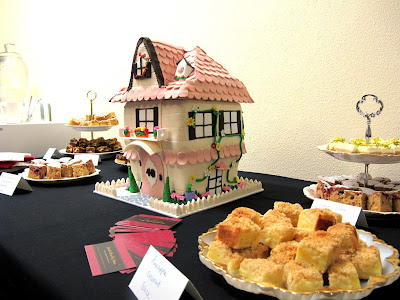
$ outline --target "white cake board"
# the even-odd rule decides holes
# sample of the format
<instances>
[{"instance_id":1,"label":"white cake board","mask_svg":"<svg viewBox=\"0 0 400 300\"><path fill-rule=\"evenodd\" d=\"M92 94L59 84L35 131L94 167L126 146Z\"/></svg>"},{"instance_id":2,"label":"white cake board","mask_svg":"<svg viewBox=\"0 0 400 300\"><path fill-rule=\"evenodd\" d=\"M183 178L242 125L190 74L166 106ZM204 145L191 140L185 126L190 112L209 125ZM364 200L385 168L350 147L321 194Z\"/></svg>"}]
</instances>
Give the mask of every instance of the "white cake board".
<instances>
[{"instance_id":1,"label":"white cake board","mask_svg":"<svg viewBox=\"0 0 400 300\"><path fill-rule=\"evenodd\" d=\"M117 192L117 196L112 195L94 190L93 193L94 193L116 200L123 202L143 208L152 211L156 212L169 217L177 218L181 218L203 211L225 204L260 192L261 192L265 189L261 188L250 191L247 193L243 193L239 196L230 198L218 203L192 211L178 215L177 215L160 210L150 207L149 202L151 196L146 195L141 193L131 193L124 188L126 187L116 188Z\"/></svg>"}]
</instances>

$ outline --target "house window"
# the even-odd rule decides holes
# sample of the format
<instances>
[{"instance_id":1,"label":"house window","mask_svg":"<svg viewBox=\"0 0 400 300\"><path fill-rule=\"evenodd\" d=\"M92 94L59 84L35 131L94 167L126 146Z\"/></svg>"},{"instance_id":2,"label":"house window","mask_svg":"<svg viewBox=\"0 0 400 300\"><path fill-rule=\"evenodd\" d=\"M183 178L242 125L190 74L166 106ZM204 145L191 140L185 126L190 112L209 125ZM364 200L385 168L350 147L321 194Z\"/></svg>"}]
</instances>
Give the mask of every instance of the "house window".
<instances>
[{"instance_id":1,"label":"house window","mask_svg":"<svg viewBox=\"0 0 400 300\"><path fill-rule=\"evenodd\" d=\"M241 124L240 111L221 111L220 117L219 128L220 132L223 129L225 134L236 134L241 133Z\"/></svg>"},{"instance_id":2,"label":"house window","mask_svg":"<svg viewBox=\"0 0 400 300\"><path fill-rule=\"evenodd\" d=\"M153 108L136 109L136 127L146 127L149 131L149 133L153 133L154 126L158 126L158 107Z\"/></svg>"},{"instance_id":3,"label":"house window","mask_svg":"<svg viewBox=\"0 0 400 300\"><path fill-rule=\"evenodd\" d=\"M214 137L215 133L216 116L211 112L197 112L196 114L193 112L189 112L189 118L194 118L195 120L195 126L189 126L189 138L190 140L202 138Z\"/></svg>"},{"instance_id":4,"label":"house window","mask_svg":"<svg viewBox=\"0 0 400 300\"><path fill-rule=\"evenodd\" d=\"M222 193L222 179L223 171L216 168L215 170L211 172L210 176L208 178L208 190L210 193L210 195L218 194Z\"/></svg>"},{"instance_id":5,"label":"house window","mask_svg":"<svg viewBox=\"0 0 400 300\"><path fill-rule=\"evenodd\" d=\"M138 62L134 64L134 71L135 77L136 79L149 78L151 77L151 63L149 57L144 54L140 54L139 52L138 56L139 56Z\"/></svg>"}]
</instances>

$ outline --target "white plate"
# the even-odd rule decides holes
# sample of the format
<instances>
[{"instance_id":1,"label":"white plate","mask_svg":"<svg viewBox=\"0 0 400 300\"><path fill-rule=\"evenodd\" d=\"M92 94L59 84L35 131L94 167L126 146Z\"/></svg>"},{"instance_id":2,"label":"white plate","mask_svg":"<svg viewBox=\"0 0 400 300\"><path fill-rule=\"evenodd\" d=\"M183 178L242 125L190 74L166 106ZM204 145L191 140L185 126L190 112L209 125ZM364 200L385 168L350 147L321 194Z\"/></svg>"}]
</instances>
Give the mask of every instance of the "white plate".
<instances>
[{"instance_id":1,"label":"white plate","mask_svg":"<svg viewBox=\"0 0 400 300\"><path fill-rule=\"evenodd\" d=\"M394 216L400 216L400 213L398 212L382 212L367 210L363 210L364 214L368 217L380 217L389 215ZM309 186L303 188L303 192L305 196L312 200L316 199L320 199L315 197L315 193L317 184L313 184Z\"/></svg>"},{"instance_id":2,"label":"white plate","mask_svg":"<svg viewBox=\"0 0 400 300\"><path fill-rule=\"evenodd\" d=\"M242 290L256 294L263 294L275 297L284 300L305 300L328 299L341 299L345 300L360 299L369 295L374 289L389 285L399 278L400 273L399 266L399 252L393 247L376 238L376 236L362 230L357 230L360 238L369 245L375 245L380 251L383 269L383 275L374 277L373 280L361 280L361 289L351 291L347 290L341 290L333 291L325 290L313 293L298 293L292 292L286 289L272 286L268 286L258 283L241 279L233 274L228 273L225 265L216 263L207 258L208 247L216 235L218 231L214 228L205 233L198 238L199 248L199 257L201 262L210 269L223 276L227 283L236 288Z\"/></svg>"},{"instance_id":3,"label":"white plate","mask_svg":"<svg viewBox=\"0 0 400 300\"><path fill-rule=\"evenodd\" d=\"M95 176L99 174L101 170L97 169L94 170L97 170L93 173L88 175L77 177L66 177L58 179L36 179L30 178L28 177L28 173L29 169L25 169L24 172L20 173L19 175L20 175L26 180L30 181L43 183L50 184L64 182L68 182L80 180Z\"/></svg>"},{"instance_id":4,"label":"white plate","mask_svg":"<svg viewBox=\"0 0 400 300\"><path fill-rule=\"evenodd\" d=\"M62 149L58 151L60 152L58 153L64 154L62 155L72 156L72 157L76 155L86 155L84 154L91 155L99 155L101 159L102 158L109 158L114 156L117 154L122 152L122 150L114 151L110 152L96 153L70 153L66 152L66 149Z\"/></svg>"},{"instance_id":5,"label":"white plate","mask_svg":"<svg viewBox=\"0 0 400 300\"><path fill-rule=\"evenodd\" d=\"M335 158L339 160L350 162L360 163L367 164L389 164L400 163L400 155L376 155L372 154L352 153L345 153L332 151L327 149L327 144L322 146L318 146L318 149Z\"/></svg>"},{"instance_id":6,"label":"white plate","mask_svg":"<svg viewBox=\"0 0 400 300\"><path fill-rule=\"evenodd\" d=\"M118 126L116 125L96 126L82 126L65 124L65 125L74 129L78 131L87 132L104 131L106 131L115 126Z\"/></svg>"}]
</instances>

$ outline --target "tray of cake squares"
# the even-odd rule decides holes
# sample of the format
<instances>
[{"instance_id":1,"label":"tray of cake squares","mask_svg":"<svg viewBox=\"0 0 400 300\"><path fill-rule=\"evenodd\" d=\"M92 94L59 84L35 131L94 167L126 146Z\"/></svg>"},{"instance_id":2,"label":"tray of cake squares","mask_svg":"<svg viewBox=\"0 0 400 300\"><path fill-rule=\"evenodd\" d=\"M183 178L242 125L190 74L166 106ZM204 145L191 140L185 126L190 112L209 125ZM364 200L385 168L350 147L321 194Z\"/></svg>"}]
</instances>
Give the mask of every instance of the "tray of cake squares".
<instances>
[{"instance_id":1,"label":"tray of cake squares","mask_svg":"<svg viewBox=\"0 0 400 300\"><path fill-rule=\"evenodd\" d=\"M68 126L78 131L92 132L97 131L106 131L115 126L119 124L118 119L113 111L109 113L95 114L89 114L84 117L76 118L71 118L66 126Z\"/></svg>"},{"instance_id":2,"label":"tray of cake squares","mask_svg":"<svg viewBox=\"0 0 400 300\"><path fill-rule=\"evenodd\" d=\"M390 217L400 217L400 181L391 179L387 177L373 177L368 173L368 181L365 180L365 173L361 173L356 176L349 175L319 176L316 184L312 184L303 188L304 195L310 199L322 199L354 206L361 207L367 218L380 218L384 219Z\"/></svg>"},{"instance_id":3,"label":"tray of cake squares","mask_svg":"<svg viewBox=\"0 0 400 300\"><path fill-rule=\"evenodd\" d=\"M400 163L400 142L399 138L388 139L376 137L371 139L359 138L354 138L347 140L342 137L336 137L331 139L329 143L324 145L318 146L318 149L339 160L350 162L368 164L389 164Z\"/></svg>"},{"instance_id":4,"label":"tray of cake squares","mask_svg":"<svg viewBox=\"0 0 400 300\"><path fill-rule=\"evenodd\" d=\"M316 208L304 209L300 204L276 201L272 209L262 213L246 207L236 208L221 222L198 237L199 259L204 265L221 276L232 286L238 289L257 294L263 294L286 300L343 299L360 299L366 297L375 289L390 285L400 277L398 250L367 231L359 230L348 222L342 222L342 215L325 208Z\"/></svg>"},{"instance_id":5,"label":"tray of cake squares","mask_svg":"<svg viewBox=\"0 0 400 300\"><path fill-rule=\"evenodd\" d=\"M68 144L65 149L60 149L60 153L64 155L70 156L74 156L76 154L94 154L98 155L102 158L115 157L116 154L122 152L122 146L118 139L116 138L105 139L103 136L98 138L87 139L85 138L72 138Z\"/></svg>"},{"instance_id":6,"label":"tray of cake squares","mask_svg":"<svg viewBox=\"0 0 400 300\"><path fill-rule=\"evenodd\" d=\"M81 180L95 176L99 174L100 170L95 167L92 159L75 159L68 157L63 157L59 159L36 159L32 160L28 168L25 169L20 175L25 179L29 181L44 183L56 183Z\"/></svg>"}]
</instances>

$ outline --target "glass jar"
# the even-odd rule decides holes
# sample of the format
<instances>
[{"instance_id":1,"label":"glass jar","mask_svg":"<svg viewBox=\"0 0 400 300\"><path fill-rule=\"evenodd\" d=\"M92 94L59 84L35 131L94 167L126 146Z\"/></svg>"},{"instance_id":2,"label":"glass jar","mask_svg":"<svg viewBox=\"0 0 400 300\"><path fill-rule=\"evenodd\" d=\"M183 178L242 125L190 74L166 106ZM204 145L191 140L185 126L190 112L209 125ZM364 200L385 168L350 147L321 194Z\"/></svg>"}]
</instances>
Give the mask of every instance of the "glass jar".
<instances>
[{"instance_id":1,"label":"glass jar","mask_svg":"<svg viewBox=\"0 0 400 300\"><path fill-rule=\"evenodd\" d=\"M23 121L24 103L26 96L28 84L28 69L21 55L16 52L16 48L14 44L4 44L5 52L0 52L0 121L7 123L20 123Z\"/></svg>"}]
</instances>

